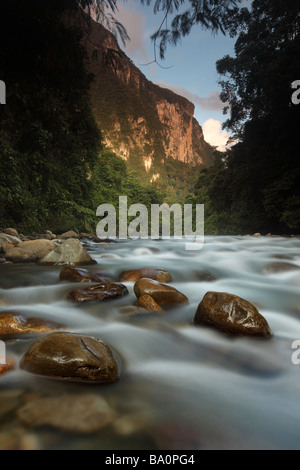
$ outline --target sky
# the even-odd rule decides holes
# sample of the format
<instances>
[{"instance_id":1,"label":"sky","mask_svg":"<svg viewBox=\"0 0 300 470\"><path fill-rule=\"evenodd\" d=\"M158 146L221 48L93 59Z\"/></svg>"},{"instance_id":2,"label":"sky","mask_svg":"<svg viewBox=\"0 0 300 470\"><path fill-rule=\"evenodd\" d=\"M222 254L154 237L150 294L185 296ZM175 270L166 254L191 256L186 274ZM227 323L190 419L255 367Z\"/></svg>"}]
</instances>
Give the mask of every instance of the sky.
<instances>
[{"instance_id":1,"label":"sky","mask_svg":"<svg viewBox=\"0 0 300 470\"><path fill-rule=\"evenodd\" d=\"M187 98L195 104L195 117L203 129L205 140L212 145L216 146L221 151L225 150L227 141L230 136L227 131L222 129L222 124L227 118L222 112L224 105L219 98L221 88L218 83L219 78L216 68L216 61L228 54L234 56L234 46L235 40L220 34L214 35L209 31L205 31L199 26L195 26L190 34L175 46L168 45L164 61L159 61L159 65L152 62L154 58L153 42L151 40L151 34L157 30L162 20L161 14L154 15L152 6L143 5L137 0L128 0L118 4L119 11L116 17L126 28L130 38L125 47L120 43L121 47L134 63L145 75L151 82L170 89Z\"/></svg>"}]
</instances>

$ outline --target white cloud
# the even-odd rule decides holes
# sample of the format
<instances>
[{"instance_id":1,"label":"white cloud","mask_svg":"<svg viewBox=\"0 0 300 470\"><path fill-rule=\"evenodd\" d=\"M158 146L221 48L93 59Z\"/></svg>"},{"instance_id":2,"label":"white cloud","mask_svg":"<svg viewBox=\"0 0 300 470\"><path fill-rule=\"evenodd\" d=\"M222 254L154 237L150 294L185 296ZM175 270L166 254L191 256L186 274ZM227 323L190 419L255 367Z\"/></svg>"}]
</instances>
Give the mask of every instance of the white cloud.
<instances>
[{"instance_id":1,"label":"white cloud","mask_svg":"<svg viewBox=\"0 0 300 470\"><path fill-rule=\"evenodd\" d=\"M228 145L228 140L230 137L228 133L224 130L222 130L222 126L220 121L211 118L204 122L202 127L205 140L211 145L215 147L222 152L226 151L232 144Z\"/></svg>"},{"instance_id":2,"label":"white cloud","mask_svg":"<svg viewBox=\"0 0 300 470\"><path fill-rule=\"evenodd\" d=\"M205 97L201 97L191 92L183 87L172 85L167 84L162 81L156 81L155 83L159 86L170 89L179 95L184 97L200 108L205 110L220 111L223 109L224 105L221 101L219 97L219 91L212 91Z\"/></svg>"},{"instance_id":3,"label":"white cloud","mask_svg":"<svg viewBox=\"0 0 300 470\"><path fill-rule=\"evenodd\" d=\"M124 25L131 40L126 42L125 51L131 59L135 61L137 65L147 63L151 60L147 52L147 40L145 36L145 32L147 21L146 17L138 11L136 3L133 1L129 1L118 5L118 12L115 17Z\"/></svg>"}]
</instances>

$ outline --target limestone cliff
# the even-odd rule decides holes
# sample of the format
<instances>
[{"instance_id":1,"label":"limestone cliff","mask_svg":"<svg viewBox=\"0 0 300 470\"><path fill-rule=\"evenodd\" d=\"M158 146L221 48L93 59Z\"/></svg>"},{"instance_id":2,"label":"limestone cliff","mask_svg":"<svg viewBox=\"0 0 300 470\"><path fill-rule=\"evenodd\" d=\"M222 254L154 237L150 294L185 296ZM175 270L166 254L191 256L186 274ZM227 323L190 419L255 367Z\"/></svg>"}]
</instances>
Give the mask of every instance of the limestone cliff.
<instances>
[{"instance_id":1,"label":"limestone cliff","mask_svg":"<svg viewBox=\"0 0 300 470\"><path fill-rule=\"evenodd\" d=\"M106 145L128 162L129 167L146 170L150 180L155 181L161 173L165 161L169 159L197 166L209 166L213 161L213 148L204 141L202 129L194 117L194 105L185 98L167 89L158 86L149 81L145 76L132 62L120 48L115 37L101 25L93 20L80 19L84 30L83 44L87 52L87 68L94 76L91 91L91 103L98 124L102 132Z\"/></svg>"}]
</instances>

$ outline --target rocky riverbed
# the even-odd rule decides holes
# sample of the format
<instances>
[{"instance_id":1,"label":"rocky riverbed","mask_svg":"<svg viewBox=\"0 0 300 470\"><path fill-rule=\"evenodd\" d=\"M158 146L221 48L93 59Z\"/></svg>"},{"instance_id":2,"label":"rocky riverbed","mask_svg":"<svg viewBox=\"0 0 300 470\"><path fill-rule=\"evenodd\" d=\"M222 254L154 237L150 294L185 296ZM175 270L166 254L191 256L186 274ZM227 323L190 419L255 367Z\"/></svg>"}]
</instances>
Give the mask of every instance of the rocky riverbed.
<instances>
[{"instance_id":1,"label":"rocky riverbed","mask_svg":"<svg viewBox=\"0 0 300 470\"><path fill-rule=\"evenodd\" d=\"M57 236L48 231L40 236L24 237L11 229L0 235L2 258L0 266L0 340L6 343L6 365L0 365L0 449L290 449L299 449L300 416L298 400L300 386L297 350L293 349L294 342L300 339L300 239L277 237L207 237L200 251L186 251L184 241L161 240L127 241L105 244L92 235L70 232Z\"/></svg>"}]
</instances>

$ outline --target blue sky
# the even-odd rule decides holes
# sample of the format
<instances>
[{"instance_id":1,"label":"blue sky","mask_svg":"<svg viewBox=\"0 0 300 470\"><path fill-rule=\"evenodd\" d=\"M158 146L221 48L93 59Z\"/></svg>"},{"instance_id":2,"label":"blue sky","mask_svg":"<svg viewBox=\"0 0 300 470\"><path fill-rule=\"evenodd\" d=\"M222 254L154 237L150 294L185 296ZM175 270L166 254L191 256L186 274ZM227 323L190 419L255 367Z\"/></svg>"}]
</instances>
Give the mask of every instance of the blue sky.
<instances>
[{"instance_id":1,"label":"blue sky","mask_svg":"<svg viewBox=\"0 0 300 470\"><path fill-rule=\"evenodd\" d=\"M227 132L221 130L221 125L226 119L222 112L223 104L219 100L220 87L217 82L219 78L216 69L216 61L227 54L233 55L234 40L221 34L215 36L209 31L204 31L199 27L195 26L190 35L182 40L176 47L168 46L165 60L159 63L165 68L160 67L156 64L142 65L152 61L154 57L153 44L150 38L151 34L157 29L162 20L162 16L153 14L153 6L143 6L138 0L128 0L119 4L119 11L117 18L124 24L131 39L125 47L121 46L126 53L146 76L150 81L171 89L181 95L186 97L195 104L195 117L203 128L205 137L211 144L216 145L222 150L228 138Z\"/></svg>"}]
</instances>

